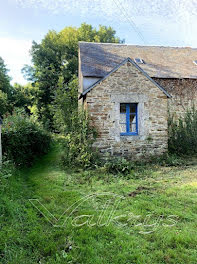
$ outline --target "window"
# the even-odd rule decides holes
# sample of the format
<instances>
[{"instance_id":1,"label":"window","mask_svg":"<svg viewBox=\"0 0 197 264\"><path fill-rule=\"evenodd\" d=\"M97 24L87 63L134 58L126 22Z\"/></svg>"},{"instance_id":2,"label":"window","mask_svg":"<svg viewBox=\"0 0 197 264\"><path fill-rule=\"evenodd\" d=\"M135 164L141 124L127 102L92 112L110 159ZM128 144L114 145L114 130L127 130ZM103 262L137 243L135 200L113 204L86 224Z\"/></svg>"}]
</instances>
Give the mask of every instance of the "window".
<instances>
[{"instance_id":1,"label":"window","mask_svg":"<svg viewBox=\"0 0 197 264\"><path fill-rule=\"evenodd\" d=\"M138 104L136 103L121 103L120 106L120 135L137 135L138 133L138 110L137 112Z\"/></svg>"},{"instance_id":2,"label":"window","mask_svg":"<svg viewBox=\"0 0 197 264\"><path fill-rule=\"evenodd\" d=\"M144 60L140 58L135 58L135 62L139 64L144 64Z\"/></svg>"}]
</instances>

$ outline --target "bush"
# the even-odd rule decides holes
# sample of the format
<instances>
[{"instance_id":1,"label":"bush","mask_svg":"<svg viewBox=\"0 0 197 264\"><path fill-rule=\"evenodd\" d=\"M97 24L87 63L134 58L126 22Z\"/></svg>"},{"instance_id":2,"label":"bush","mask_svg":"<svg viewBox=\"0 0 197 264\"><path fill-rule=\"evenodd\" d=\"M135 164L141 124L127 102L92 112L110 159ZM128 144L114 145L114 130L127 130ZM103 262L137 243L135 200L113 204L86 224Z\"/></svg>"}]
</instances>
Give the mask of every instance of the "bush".
<instances>
[{"instance_id":1,"label":"bush","mask_svg":"<svg viewBox=\"0 0 197 264\"><path fill-rule=\"evenodd\" d=\"M13 160L14 164L18 166L31 165L35 157L37 157L47 152L49 148L50 144L50 135L36 122L29 117L23 114L19 113L14 114L4 118L4 122L2 128L2 138L3 154L7 160Z\"/></svg>"},{"instance_id":2,"label":"bush","mask_svg":"<svg viewBox=\"0 0 197 264\"><path fill-rule=\"evenodd\" d=\"M182 120L181 117L178 121L174 121L173 117L169 117L169 150L171 153L182 154L192 154L197 153L197 110L193 109L191 110L186 112L186 113Z\"/></svg>"},{"instance_id":3,"label":"bush","mask_svg":"<svg viewBox=\"0 0 197 264\"><path fill-rule=\"evenodd\" d=\"M96 132L95 131L90 125L89 119L86 112L82 110L74 112L71 118L71 122L72 126L70 128L70 132L66 134L64 138L61 142L63 153L61 157L61 162L64 167L76 167L87 168L92 167L95 163L95 162L97 155L95 151L93 150L92 145L94 141L96 136Z\"/></svg>"},{"instance_id":4,"label":"bush","mask_svg":"<svg viewBox=\"0 0 197 264\"><path fill-rule=\"evenodd\" d=\"M106 161L104 165L106 172L114 174L118 174L120 173L125 175L129 174L134 167L134 163L131 162L122 157L112 157Z\"/></svg>"}]
</instances>

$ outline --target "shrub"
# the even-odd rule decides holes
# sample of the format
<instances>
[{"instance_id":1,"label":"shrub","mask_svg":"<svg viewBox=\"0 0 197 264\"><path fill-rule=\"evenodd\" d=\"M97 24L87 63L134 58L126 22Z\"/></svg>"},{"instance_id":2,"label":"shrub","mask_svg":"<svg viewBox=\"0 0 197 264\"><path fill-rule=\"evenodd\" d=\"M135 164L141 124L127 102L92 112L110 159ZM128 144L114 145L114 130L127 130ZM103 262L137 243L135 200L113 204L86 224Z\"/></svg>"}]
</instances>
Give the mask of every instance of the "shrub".
<instances>
[{"instance_id":1,"label":"shrub","mask_svg":"<svg viewBox=\"0 0 197 264\"><path fill-rule=\"evenodd\" d=\"M19 113L14 114L4 118L4 122L2 128L2 138L3 154L7 160L12 160L16 166L20 166L27 165L31 165L35 157L37 157L47 152L49 148L50 144L50 135L36 122L29 117L23 114Z\"/></svg>"},{"instance_id":2,"label":"shrub","mask_svg":"<svg viewBox=\"0 0 197 264\"><path fill-rule=\"evenodd\" d=\"M112 157L106 161L104 165L106 172L114 174L118 174L120 173L125 175L129 174L134 167L134 163L131 162L122 157Z\"/></svg>"},{"instance_id":3,"label":"shrub","mask_svg":"<svg viewBox=\"0 0 197 264\"><path fill-rule=\"evenodd\" d=\"M85 168L92 167L94 163L95 165L95 160L97 155L95 151L93 150L92 145L94 141L96 136L96 132L95 131L90 125L89 119L87 114L85 111L81 110L79 111L75 111L72 116L71 118L71 122L72 126L70 128L70 132L66 134L64 138L61 142L63 153L61 157L61 163L62 163L64 167L78 167Z\"/></svg>"},{"instance_id":4,"label":"shrub","mask_svg":"<svg viewBox=\"0 0 197 264\"><path fill-rule=\"evenodd\" d=\"M187 111L185 115L181 120L181 117L178 121L174 121L173 117L169 117L169 150L171 153L182 154L192 154L197 153L197 112L194 108L189 111Z\"/></svg>"}]
</instances>

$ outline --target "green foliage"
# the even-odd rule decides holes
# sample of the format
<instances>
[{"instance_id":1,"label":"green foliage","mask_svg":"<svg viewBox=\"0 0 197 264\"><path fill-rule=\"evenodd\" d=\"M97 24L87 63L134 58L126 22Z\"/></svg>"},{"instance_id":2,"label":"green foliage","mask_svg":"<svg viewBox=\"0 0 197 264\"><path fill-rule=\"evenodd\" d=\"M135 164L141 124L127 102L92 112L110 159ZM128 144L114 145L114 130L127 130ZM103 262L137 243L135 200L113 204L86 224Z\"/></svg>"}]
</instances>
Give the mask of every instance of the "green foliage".
<instances>
[{"instance_id":1,"label":"green foliage","mask_svg":"<svg viewBox=\"0 0 197 264\"><path fill-rule=\"evenodd\" d=\"M109 159L104 163L104 167L106 170L106 172L114 174L122 174L126 175L129 174L134 167L134 163L133 163L122 157L114 157Z\"/></svg>"},{"instance_id":2,"label":"green foliage","mask_svg":"<svg viewBox=\"0 0 197 264\"><path fill-rule=\"evenodd\" d=\"M184 166L187 162L186 160L182 158L178 155L174 153L167 152L161 156L155 156L151 157L151 159L148 163L153 165L160 166L166 166L164 167L173 166ZM145 162L142 163L146 164Z\"/></svg>"},{"instance_id":3,"label":"green foliage","mask_svg":"<svg viewBox=\"0 0 197 264\"><path fill-rule=\"evenodd\" d=\"M139 177L142 178L142 174L144 174L143 172L149 169L151 164L152 168L154 166L158 167L162 166L166 167L175 166L184 166L188 161L185 160L175 154L169 153L167 153L163 155L158 157L159 156L152 156L150 160L146 161L135 161L129 160L123 157L106 157L104 161L103 159L99 164L102 171L104 169L105 172L110 173L115 175L120 174L129 176L126 178L135 178Z\"/></svg>"},{"instance_id":4,"label":"green foliage","mask_svg":"<svg viewBox=\"0 0 197 264\"><path fill-rule=\"evenodd\" d=\"M28 114L32 111L30 111L31 107L35 104L35 99L38 91L37 91L35 87L34 87L29 83L25 85L21 85L16 83L13 86L12 97L13 107L16 108L23 108Z\"/></svg>"},{"instance_id":5,"label":"green foliage","mask_svg":"<svg viewBox=\"0 0 197 264\"><path fill-rule=\"evenodd\" d=\"M8 69L7 69L3 59L0 56L0 90L5 93L9 95L11 94L11 92L10 88L11 88L10 84L10 80L11 80L9 76L8 75Z\"/></svg>"},{"instance_id":6,"label":"green foliage","mask_svg":"<svg viewBox=\"0 0 197 264\"><path fill-rule=\"evenodd\" d=\"M7 69L5 64L2 58L0 56L0 115L2 115L6 113L7 112L12 110L12 104L11 106L10 101L12 94L12 88L10 84L10 78L8 75L8 69Z\"/></svg>"},{"instance_id":7,"label":"green foliage","mask_svg":"<svg viewBox=\"0 0 197 264\"><path fill-rule=\"evenodd\" d=\"M50 109L53 111L54 121L54 126L57 131L61 133L64 137L61 143L63 151L61 162L64 167L81 167L85 168L89 167L94 166L95 160L96 155L92 148L92 144L96 136L96 133L93 128L91 128L89 119L87 113L82 109L77 109L78 103L78 82L77 78L73 78L68 85L67 89L64 89L62 82L62 77L59 81L58 86L53 104Z\"/></svg>"},{"instance_id":8,"label":"green foliage","mask_svg":"<svg viewBox=\"0 0 197 264\"><path fill-rule=\"evenodd\" d=\"M31 113L30 112L29 108L35 103L36 88L35 88L30 84L28 84L24 86L18 84L14 84L13 86L10 85L10 81L11 79L8 75L8 70L5 65L3 60L0 56L0 115L2 116L7 113L11 113L13 112L15 108L19 108L24 109L27 113Z\"/></svg>"},{"instance_id":9,"label":"green foliage","mask_svg":"<svg viewBox=\"0 0 197 264\"><path fill-rule=\"evenodd\" d=\"M9 107L7 96L8 95L0 90L0 114L2 115L6 113L8 111Z\"/></svg>"},{"instance_id":10,"label":"green foliage","mask_svg":"<svg viewBox=\"0 0 197 264\"><path fill-rule=\"evenodd\" d=\"M62 82L63 81L62 77L59 81L57 91L56 90L54 101L52 106L51 109L53 112L53 120L54 126L56 130L62 133L68 133L72 132L73 123L73 115L75 115L78 104L78 80L75 76L69 83L67 87L67 89L65 89Z\"/></svg>"},{"instance_id":11,"label":"green foliage","mask_svg":"<svg viewBox=\"0 0 197 264\"><path fill-rule=\"evenodd\" d=\"M89 119L86 112L82 110L80 110L73 113L73 114L70 121L71 123L70 132L66 134L62 141L62 145L63 153L61 158L61 162L64 167L84 167L82 168L92 167L95 161L96 155L95 150L94 152L92 148L92 144L94 141L96 136L96 132L95 131L90 125Z\"/></svg>"},{"instance_id":12,"label":"green foliage","mask_svg":"<svg viewBox=\"0 0 197 264\"><path fill-rule=\"evenodd\" d=\"M33 42L31 53L32 57L33 67L27 66L24 67L23 72L27 79L32 81L39 91L36 98L36 104L38 111L38 118L46 125L53 129L53 115L54 111L50 108L53 103L61 83L61 89L64 90L69 89L69 84L78 73L78 41L105 42L114 42L119 43L120 39L115 36L115 32L111 27L99 26L98 30L85 23L78 28L72 27L65 27L61 32L49 31L40 44ZM66 110L70 112L70 109ZM74 100L76 100L75 96Z\"/></svg>"},{"instance_id":13,"label":"green foliage","mask_svg":"<svg viewBox=\"0 0 197 264\"><path fill-rule=\"evenodd\" d=\"M170 152L180 154L192 154L197 153L197 110L193 109L187 111L185 115L181 120L181 117L178 121L174 121L173 117L169 117L169 148Z\"/></svg>"},{"instance_id":14,"label":"green foliage","mask_svg":"<svg viewBox=\"0 0 197 264\"><path fill-rule=\"evenodd\" d=\"M37 123L30 118L23 114L19 113L15 113L12 115L10 115L4 118L4 123L2 129L2 137L3 155L5 155L7 160L11 160L18 166L27 165L31 165L34 159L42 154L46 153L48 151L50 144L50 137L48 133L44 131L42 127Z\"/></svg>"}]
</instances>

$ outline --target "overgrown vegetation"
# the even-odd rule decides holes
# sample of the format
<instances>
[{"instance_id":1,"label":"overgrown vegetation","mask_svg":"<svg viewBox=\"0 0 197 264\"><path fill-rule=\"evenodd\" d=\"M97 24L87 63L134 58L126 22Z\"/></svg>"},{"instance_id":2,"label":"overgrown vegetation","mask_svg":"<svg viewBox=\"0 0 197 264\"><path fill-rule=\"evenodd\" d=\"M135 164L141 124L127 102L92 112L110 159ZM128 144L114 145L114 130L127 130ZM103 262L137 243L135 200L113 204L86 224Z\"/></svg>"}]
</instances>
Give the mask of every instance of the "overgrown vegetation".
<instances>
[{"instance_id":1,"label":"overgrown vegetation","mask_svg":"<svg viewBox=\"0 0 197 264\"><path fill-rule=\"evenodd\" d=\"M194 107L193 109L187 111L184 117L179 119L178 121L175 121L173 117L169 117L169 151L180 155L187 155L196 154L197 152L197 111Z\"/></svg>"},{"instance_id":2,"label":"overgrown vegetation","mask_svg":"<svg viewBox=\"0 0 197 264\"><path fill-rule=\"evenodd\" d=\"M5 119L4 117L4 122L2 130L2 139L3 151L4 159L10 160L14 162L18 166L27 166L31 165L34 159L39 157L40 155L45 153L49 150L51 138L49 134L43 129L41 125L25 114L18 112L20 113L13 113L13 115L8 115Z\"/></svg>"},{"instance_id":3,"label":"overgrown vegetation","mask_svg":"<svg viewBox=\"0 0 197 264\"><path fill-rule=\"evenodd\" d=\"M33 159L44 153L48 150L49 141L49 135L43 130L42 126L50 132L60 133L64 138L62 145L64 155L61 162L70 166L78 166L86 168L92 166L95 155L91 147L95 134L89 125L89 121L86 114L80 110L78 113L78 81L77 77L78 71L78 41L107 42L117 43L122 42L116 35L115 30L110 27L100 25L98 30L90 25L83 23L79 28L67 27L59 32L53 31L49 31L40 44L33 42L31 53L32 57L32 66L24 66L23 72L29 82L28 84L24 86L17 84L11 85L8 70L2 58L0 58L0 115L4 118L3 133L3 150L4 158L12 160L17 165L24 166L32 164ZM15 114L19 112L27 113L23 116Z\"/></svg>"},{"instance_id":4,"label":"overgrown vegetation","mask_svg":"<svg viewBox=\"0 0 197 264\"><path fill-rule=\"evenodd\" d=\"M63 79L60 79L57 90L56 89L53 105L53 123L54 129L62 134L72 133L77 126L74 122L76 123L77 122L76 117L78 113L78 79L74 76L73 80L69 83L67 88L66 91L63 83ZM80 119L80 117L77 118Z\"/></svg>"},{"instance_id":5,"label":"overgrown vegetation","mask_svg":"<svg viewBox=\"0 0 197 264\"><path fill-rule=\"evenodd\" d=\"M79 109L81 110L76 111L71 115L69 131L65 135L61 143L62 148L63 152L62 153L61 162L64 167L75 167L88 168L94 166L98 157L96 154L95 150L93 150L92 145L95 139L96 135L96 131L90 126L90 122L87 113L83 109Z\"/></svg>"},{"instance_id":6,"label":"overgrown vegetation","mask_svg":"<svg viewBox=\"0 0 197 264\"><path fill-rule=\"evenodd\" d=\"M117 174L122 174L126 175L132 172L130 171L135 167L135 163L127 160L125 158L121 157L108 157L104 163L103 165L107 173L111 173L116 175Z\"/></svg>"}]
</instances>

